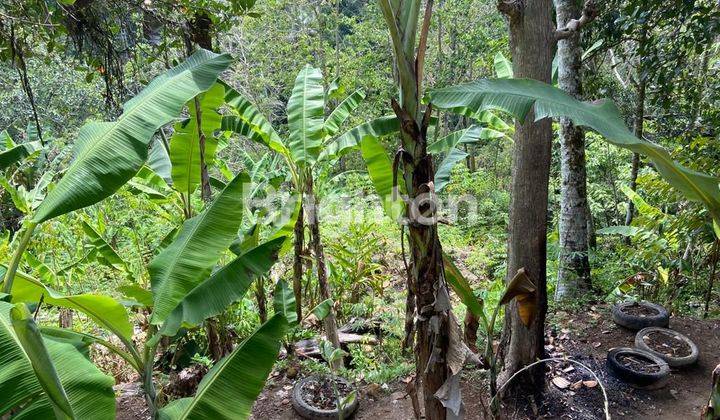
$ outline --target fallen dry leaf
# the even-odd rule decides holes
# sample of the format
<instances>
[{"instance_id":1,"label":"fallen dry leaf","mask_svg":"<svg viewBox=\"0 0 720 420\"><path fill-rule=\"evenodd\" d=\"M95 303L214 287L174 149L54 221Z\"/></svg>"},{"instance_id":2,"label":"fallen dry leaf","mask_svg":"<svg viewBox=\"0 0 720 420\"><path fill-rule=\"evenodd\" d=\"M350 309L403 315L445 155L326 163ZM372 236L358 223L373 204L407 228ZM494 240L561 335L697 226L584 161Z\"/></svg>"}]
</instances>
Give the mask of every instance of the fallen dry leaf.
<instances>
[{"instance_id":1,"label":"fallen dry leaf","mask_svg":"<svg viewBox=\"0 0 720 420\"><path fill-rule=\"evenodd\" d=\"M564 389L568 388L571 384L568 380L563 377L559 376L556 377L551 380L553 384L560 389Z\"/></svg>"},{"instance_id":2,"label":"fallen dry leaf","mask_svg":"<svg viewBox=\"0 0 720 420\"><path fill-rule=\"evenodd\" d=\"M590 380L586 381L582 381L582 383L585 387L590 388L595 388L593 387L597 386L598 382L594 380Z\"/></svg>"},{"instance_id":3,"label":"fallen dry leaf","mask_svg":"<svg viewBox=\"0 0 720 420\"><path fill-rule=\"evenodd\" d=\"M561 370L565 373L568 373L573 371L576 369L572 366L569 366Z\"/></svg>"},{"instance_id":4,"label":"fallen dry leaf","mask_svg":"<svg viewBox=\"0 0 720 420\"><path fill-rule=\"evenodd\" d=\"M583 386L583 382L582 380L578 380L578 381L572 384L570 388L573 390L577 390L581 388Z\"/></svg>"}]
</instances>

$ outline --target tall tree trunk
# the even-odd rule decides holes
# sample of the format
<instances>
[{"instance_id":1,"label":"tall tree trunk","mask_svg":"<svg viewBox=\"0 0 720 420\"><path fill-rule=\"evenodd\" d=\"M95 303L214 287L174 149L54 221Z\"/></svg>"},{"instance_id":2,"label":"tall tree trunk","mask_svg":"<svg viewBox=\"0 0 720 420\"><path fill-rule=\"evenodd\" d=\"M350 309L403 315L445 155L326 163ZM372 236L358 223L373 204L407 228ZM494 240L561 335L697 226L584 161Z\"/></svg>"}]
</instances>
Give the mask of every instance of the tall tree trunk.
<instances>
[{"instance_id":1,"label":"tall tree trunk","mask_svg":"<svg viewBox=\"0 0 720 420\"><path fill-rule=\"evenodd\" d=\"M498 383L502 385L518 370L542 357L544 349L544 329L547 306L546 277L548 198L548 189L552 139L551 120L546 118L536 122L532 110L523 124L515 123L511 201L509 219L507 282L519 269L524 267L537 288L537 313L528 328L522 323L515 300L506 308L500 355L503 360L503 368L498 377ZM519 78L530 78L550 83L554 40L553 7L551 0L529 0L513 3L523 11L510 15L510 43L514 75ZM538 366L524 379L513 384L524 383L528 389L538 392L543 388L544 367Z\"/></svg>"},{"instance_id":2,"label":"tall tree trunk","mask_svg":"<svg viewBox=\"0 0 720 420\"><path fill-rule=\"evenodd\" d=\"M293 273L293 288L296 304L296 311L298 320L302 320L302 303L303 299L302 292L303 262L304 234L304 222L303 195L300 193L299 198L301 205L294 227L294 250Z\"/></svg>"},{"instance_id":3,"label":"tall tree trunk","mask_svg":"<svg viewBox=\"0 0 720 420\"><path fill-rule=\"evenodd\" d=\"M643 73L642 57L640 57L637 72L637 95L633 118L633 132L636 137L642 139L643 137L643 132L645 112L645 105L647 77ZM637 153L633 153L630 181L630 189L635 192L637 185L637 179L640 163L640 155ZM625 225L629 226L633 220L635 207L633 201L628 198L628 202L625 220ZM643 31L640 38L640 44L639 49L643 50L643 45L646 41L646 33ZM629 236L626 240L628 244L630 240Z\"/></svg>"},{"instance_id":4,"label":"tall tree trunk","mask_svg":"<svg viewBox=\"0 0 720 420\"><path fill-rule=\"evenodd\" d=\"M319 224L319 203L313 191L313 181L312 176L308 173L307 180L307 187L306 191L308 200L305 204L309 206L305 210L310 228L311 236L310 240L316 263L318 283L322 300L332 299L332 297L326 269L325 257L320 235ZM325 331L327 338L335 348L340 348L340 343L338 335L335 311L331 306L329 313L323 320ZM339 359L335 368L342 368L342 359Z\"/></svg>"},{"instance_id":5,"label":"tall tree trunk","mask_svg":"<svg viewBox=\"0 0 720 420\"><path fill-rule=\"evenodd\" d=\"M560 248L558 278L555 300L577 297L591 288L588 254L587 186L586 179L585 146L585 136L582 128L574 125L569 118L560 118L561 185L561 210L559 226L559 236ZM557 55L559 60L558 65L558 83L560 88L577 99L581 99L582 93L581 71L582 67L581 31L575 31L570 37L558 41ZM577 0L554 0L558 28L564 28L569 21L580 16L581 8Z\"/></svg>"}]
</instances>

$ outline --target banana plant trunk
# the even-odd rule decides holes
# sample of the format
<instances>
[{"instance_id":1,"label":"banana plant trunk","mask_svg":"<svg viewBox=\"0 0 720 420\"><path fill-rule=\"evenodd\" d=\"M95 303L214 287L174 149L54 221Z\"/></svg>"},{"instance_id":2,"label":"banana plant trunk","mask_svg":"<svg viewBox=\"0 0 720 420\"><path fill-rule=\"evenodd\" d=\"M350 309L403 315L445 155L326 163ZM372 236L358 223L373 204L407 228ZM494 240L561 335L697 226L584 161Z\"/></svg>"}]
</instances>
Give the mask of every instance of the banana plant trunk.
<instances>
[{"instance_id":1,"label":"banana plant trunk","mask_svg":"<svg viewBox=\"0 0 720 420\"><path fill-rule=\"evenodd\" d=\"M559 301L580 296L591 288L590 269L588 254L588 218L586 168L585 159L585 134L583 129L575 125L567 118L560 118L561 191L561 209L559 227L559 239L560 245L558 279L555 298ZM558 41L558 86L576 99L580 99L582 95L582 84L581 79L582 59L581 32L577 31L568 38ZM576 0L554 0L556 10L557 26L562 28L581 14L580 5Z\"/></svg>"},{"instance_id":2,"label":"banana plant trunk","mask_svg":"<svg viewBox=\"0 0 720 420\"><path fill-rule=\"evenodd\" d=\"M498 384L503 385L514 373L531 363L542 358L544 350L544 328L547 305L546 279L548 199L549 172L551 160L552 131L551 120L546 118L536 122L532 110L523 123L517 122L515 126L510 213L509 218L507 281L523 266L537 289L536 303L537 313L528 327L524 324L518 311L517 303L514 299L506 309L499 356L502 361L503 368L498 376ZM514 3L520 11L509 16L510 42L514 75L518 78L530 78L550 83L554 40L553 0L531 0ZM513 391L516 384L523 383L525 389L538 394L543 388L544 366L539 366L508 387Z\"/></svg>"},{"instance_id":3,"label":"banana plant trunk","mask_svg":"<svg viewBox=\"0 0 720 420\"><path fill-rule=\"evenodd\" d=\"M302 204L301 206L294 227L294 250L293 273L293 289L296 305L296 311L298 320L302 320L302 300L303 302L302 291L303 263L304 233L304 210ZM300 195L299 199L303 202L303 196Z\"/></svg>"},{"instance_id":4,"label":"banana plant trunk","mask_svg":"<svg viewBox=\"0 0 720 420\"><path fill-rule=\"evenodd\" d=\"M307 176L307 182L306 186L307 200L303 204L309 207L305 209L310 229L310 236L311 246L315 257L318 282L322 301L332 298L330 287L328 280L324 250L321 241L319 223L319 203L313 189L313 181L312 176ZM340 343L338 334L336 317L334 308L331 307L329 313L323 320L325 330L327 338L336 349L340 349ZM341 358L333 362L335 369L342 367L343 362Z\"/></svg>"},{"instance_id":5,"label":"banana plant trunk","mask_svg":"<svg viewBox=\"0 0 720 420\"><path fill-rule=\"evenodd\" d=\"M408 204L406 208L410 258L411 280L411 290L415 290L416 324L416 377L421 378L425 411L425 418L445 420L447 413L446 409L435 395L449 377L447 362L450 314L449 295L443 272L441 243L438 236L436 215L437 205L434 189L434 171L431 156L427 154L427 130L432 109L427 109L420 125L416 121L409 110L393 101L393 107L401 123L402 150L398 152L403 163L403 174L408 196Z\"/></svg>"}]
</instances>

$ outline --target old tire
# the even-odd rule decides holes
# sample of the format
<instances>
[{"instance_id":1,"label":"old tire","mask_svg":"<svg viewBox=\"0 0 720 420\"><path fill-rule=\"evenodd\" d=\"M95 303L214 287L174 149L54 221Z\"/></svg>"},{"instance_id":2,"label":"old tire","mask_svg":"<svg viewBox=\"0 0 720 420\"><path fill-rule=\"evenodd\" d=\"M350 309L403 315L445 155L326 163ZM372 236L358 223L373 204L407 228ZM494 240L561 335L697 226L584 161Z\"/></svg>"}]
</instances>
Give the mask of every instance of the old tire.
<instances>
[{"instance_id":1,"label":"old tire","mask_svg":"<svg viewBox=\"0 0 720 420\"><path fill-rule=\"evenodd\" d=\"M309 420L322 420L339 419L338 409L328 410L323 410L315 407L309 404L303 399L302 392L303 385L312 381L321 381L327 377L323 375L316 375L303 378L296 383L292 391L291 400L294 410L302 417ZM355 398L352 404L351 404L343 410L343 419L349 419L355 412L359 404L359 398ZM336 382L344 382L348 387L353 387L345 378L334 376Z\"/></svg>"},{"instance_id":2,"label":"old tire","mask_svg":"<svg viewBox=\"0 0 720 420\"><path fill-rule=\"evenodd\" d=\"M665 361L651 353L642 350L631 348L615 348L608 352L606 363L609 371L618 378L630 384L643 387L654 385L660 383L668 377L669 373L669 366ZM634 370L626 366L618 360L618 357L623 355L630 355L650 361L659 366L659 372L642 372Z\"/></svg>"},{"instance_id":3,"label":"old tire","mask_svg":"<svg viewBox=\"0 0 720 420\"><path fill-rule=\"evenodd\" d=\"M623 327L633 330L640 330L649 327L667 327L669 324L669 312L663 307L654 303L643 301L638 302L625 302L614 305L612 309L612 318L615 323ZM633 306L641 306L652 310L656 312L655 314L644 316L628 314L625 309Z\"/></svg>"},{"instance_id":4,"label":"old tire","mask_svg":"<svg viewBox=\"0 0 720 420\"><path fill-rule=\"evenodd\" d=\"M641 330L636 334L635 341L635 347L650 353L662 359L671 367L680 367L690 365L694 363L698 360L699 352L697 345L684 335L670 329L657 327L648 327ZM678 357L668 355L651 349L645 342L643 338L646 335L652 332L661 332L673 336L686 343L690 348L690 354L686 356Z\"/></svg>"}]
</instances>

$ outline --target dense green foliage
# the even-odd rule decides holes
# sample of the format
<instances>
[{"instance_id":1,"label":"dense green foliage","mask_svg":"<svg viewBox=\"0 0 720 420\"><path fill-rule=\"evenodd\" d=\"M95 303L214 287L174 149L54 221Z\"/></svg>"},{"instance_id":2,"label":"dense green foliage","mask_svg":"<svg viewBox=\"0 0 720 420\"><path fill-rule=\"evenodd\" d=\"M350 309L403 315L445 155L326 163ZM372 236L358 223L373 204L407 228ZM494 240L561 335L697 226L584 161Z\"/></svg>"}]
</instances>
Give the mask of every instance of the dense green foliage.
<instances>
[{"instance_id":1,"label":"dense green foliage","mask_svg":"<svg viewBox=\"0 0 720 420\"><path fill-rule=\"evenodd\" d=\"M113 418L112 378L140 377L152 412L159 418L231 418L247 416L275 362L280 369L295 359L276 361L281 344L291 350L293 340L319 336L318 320L335 313L340 325L360 317L380 323L385 338L379 346L349 345L352 362L341 373L383 383L411 371L415 359L402 351L408 246L398 222L404 211L401 153L396 133L402 128L389 99L404 94L394 83L409 64L395 61L380 5L372 0L303 0L138 2L12 1L0 5L0 273L0 415L12 412L25 417ZM490 338L508 297L524 297L504 287L511 185L514 120L568 117L586 129L587 191L593 230L589 255L594 293L571 305L631 298L651 299L667 305L676 313L708 318L720 316L720 171L720 10L711 0L656 2L618 0L602 5L596 21L583 29L583 103L548 84L512 77L506 19L486 0L438 0L430 24L424 66L425 102L433 105L427 136L435 172L431 193L440 200L437 229L443 245L444 276L453 291L452 305L458 319L468 311L480 318ZM316 197L332 299L323 298L308 231L302 230L302 302L293 293L293 227L300 213L302 193ZM558 267L560 192L560 154L554 146L549 190L548 295L553 296ZM168 401L161 391L171 374L193 364L212 364L194 396ZM219 326L229 344L223 358L211 361ZM642 155L636 189L630 189L632 151ZM642 84L643 121L632 121ZM492 340L480 337L486 355L492 356ZM635 206L633 221L625 226L628 202ZM641 139L628 128L635 122L645 129ZM325 365L304 360L306 368L327 371ZM416 51L416 39L401 47ZM207 37L214 52L201 48ZM296 303L306 316L297 320Z\"/></svg>"}]
</instances>

